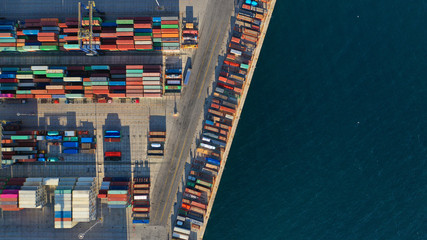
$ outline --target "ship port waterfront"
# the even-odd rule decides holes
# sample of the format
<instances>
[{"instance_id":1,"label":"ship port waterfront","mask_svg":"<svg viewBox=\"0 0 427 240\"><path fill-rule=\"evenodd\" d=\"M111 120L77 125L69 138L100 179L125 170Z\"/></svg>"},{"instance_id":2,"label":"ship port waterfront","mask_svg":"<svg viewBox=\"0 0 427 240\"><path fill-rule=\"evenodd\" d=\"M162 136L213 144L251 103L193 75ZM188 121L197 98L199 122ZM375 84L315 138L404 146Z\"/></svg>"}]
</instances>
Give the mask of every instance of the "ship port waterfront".
<instances>
[{"instance_id":1,"label":"ship port waterfront","mask_svg":"<svg viewBox=\"0 0 427 240\"><path fill-rule=\"evenodd\" d=\"M201 128L203 113L206 109L204 100L212 91L211 83L217 78L220 62L217 56L222 55L225 50L227 30L231 28L229 20L233 14L235 6L232 1L187 1L179 1L179 14L186 12L186 6L194 6L193 10L200 18L202 37L197 52L192 55L183 50L184 54L189 54L193 60L192 74L189 83L181 96L169 96L158 99L144 99L140 104L115 102L111 104L81 103L63 105L59 108L53 108L51 104L37 104L33 101L22 105L1 105L2 119L13 120L22 120L24 127L43 130L47 124L49 129L71 130L69 128L97 130L97 155L100 160L105 151L114 151L118 149L108 149L102 138L104 128L119 125L125 140L118 145L124 161L116 164L102 163L102 169L98 161L77 157L61 163L17 165L0 171L0 176L13 177L52 177L65 176L69 177L98 176L97 183L101 183L103 177L114 177L151 176L151 197L150 224L132 224L130 207L124 211L108 208L103 204L98 204L97 210L102 216L102 220L99 224L89 223L82 223L71 229L53 229L53 207L49 204L42 210L26 210L22 212L2 212L0 223L2 227L0 234L7 239L78 239L78 235L87 231L83 239L150 239L172 239L172 230L176 220L177 192L183 182L184 172L188 172L191 159L190 153L194 153L196 149L194 140ZM140 55L133 53L109 53L97 59L79 56L45 55L28 55L21 57L11 54L9 63L4 57L0 58L0 64L10 66L31 65L37 62L47 65L55 63L66 64L101 64L143 64L162 61L155 55ZM202 238L226 159L243 105L275 1L271 1L268 15L264 23L263 29L246 82L247 86L244 90L230 137L225 150L222 164L209 206L205 224L194 238ZM147 133L153 124L167 129L165 156L159 159L150 159L146 157ZM114 12L119 16L136 15L118 11ZM154 122L150 120L150 116L158 116L160 120ZM171 8L175 9L177 1L169 1ZM99 8L108 1L97 1ZM154 5L150 7L150 11L156 12ZM12 6L10 1L6 1L8 8ZM30 234L22 230L33 229ZM47 14L38 15L33 17L43 17Z\"/></svg>"}]
</instances>

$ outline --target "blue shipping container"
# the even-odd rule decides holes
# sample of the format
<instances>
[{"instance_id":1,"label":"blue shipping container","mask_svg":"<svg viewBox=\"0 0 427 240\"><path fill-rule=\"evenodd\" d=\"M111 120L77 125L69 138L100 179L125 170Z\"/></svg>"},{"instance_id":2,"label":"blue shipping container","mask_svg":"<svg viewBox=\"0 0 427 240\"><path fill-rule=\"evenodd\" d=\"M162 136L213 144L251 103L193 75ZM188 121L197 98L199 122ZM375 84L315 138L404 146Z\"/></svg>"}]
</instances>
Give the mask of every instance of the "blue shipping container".
<instances>
[{"instance_id":1,"label":"blue shipping container","mask_svg":"<svg viewBox=\"0 0 427 240\"><path fill-rule=\"evenodd\" d=\"M63 153L68 154L77 154L79 152L78 149L73 149L69 148L71 149L65 149L64 148Z\"/></svg>"},{"instance_id":2,"label":"blue shipping container","mask_svg":"<svg viewBox=\"0 0 427 240\"><path fill-rule=\"evenodd\" d=\"M78 142L63 142L63 146L66 147L74 148L78 148L79 145Z\"/></svg>"},{"instance_id":3,"label":"blue shipping container","mask_svg":"<svg viewBox=\"0 0 427 240\"><path fill-rule=\"evenodd\" d=\"M81 140L82 143L92 143L93 142L93 138L89 137L82 137Z\"/></svg>"}]
</instances>

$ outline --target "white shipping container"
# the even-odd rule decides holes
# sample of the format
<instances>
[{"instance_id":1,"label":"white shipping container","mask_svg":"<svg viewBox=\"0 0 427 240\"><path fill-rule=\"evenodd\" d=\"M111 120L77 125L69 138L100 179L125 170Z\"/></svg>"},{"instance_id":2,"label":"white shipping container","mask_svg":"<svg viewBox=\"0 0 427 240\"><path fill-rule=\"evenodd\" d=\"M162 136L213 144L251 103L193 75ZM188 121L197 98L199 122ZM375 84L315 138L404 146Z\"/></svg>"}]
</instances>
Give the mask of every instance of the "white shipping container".
<instances>
[{"instance_id":1,"label":"white shipping container","mask_svg":"<svg viewBox=\"0 0 427 240\"><path fill-rule=\"evenodd\" d=\"M35 71L38 70L48 70L48 66L31 66L31 70Z\"/></svg>"},{"instance_id":2,"label":"white shipping container","mask_svg":"<svg viewBox=\"0 0 427 240\"><path fill-rule=\"evenodd\" d=\"M40 141L45 140L45 136L37 136L36 140L37 138L37 141Z\"/></svg>"},{"instance_id":3,"label":"white shipping container","mask_svg":"<svg viewBox=\"0 0 427 240\"><path fill-rule=\"evenodd\" d=\"M182 228L180 227L176 227L175 225L174 230L176 232L181 233L186 235L190 235L191 231L188 229Z\"/></svg>"},{"instance_id":4,"label":"white shipping container","mask_svg":"<svg viewBox=\"0 0 427 240\"><path fill-rule=\"evenodd\" d=\"M135 44L146 45L152 45L152 41L135 41Z\"/></svg>"},{"instance_id":5,"label":"white shipping container","mask_svg":"<svg viewBox=\"0 0 427 240\"><path fill-rule=\"evenodd\" d=\"M189 238L189 236L175 232L173 232L173 237L185 240L188 240Z\"/></svg>"},{"instance_id":6,"label":"white shipping container","mask_svg":"<svg viewBox=\"0 0 427 240\"><path fill-rule=\"evenodd\" d=\"M64 131L64 135L67 137L74 137L76 133L75 131Z\"/></svg>"},{"instance_id":7,"label":"white shipping container","mask_svg":"<svg viewBox=\"0 0 427 240\"><path fill-rule=\"evenodd\" d=\"M17 74L16 77L18 79L33 79L34 77L34 75L30 74Z\"/></svg>"},{"instance_id":8,"label":"white shipping container","mask_svg":"<svg viewBox=\"0 0 427 240\"><path fill-rule=\"evenodd\" d=\"M146 195L134 195L134 200L147 200L148 198L148 196Z\"/></svg>"},{"instance_id":9,"label":"white shipping container","mask_svg":"<svg viewBox=\"0 0 427 240\"><path fill-rule=\"evenodd\" d=\"M215 148L217 147L213 146L203 143L202 143L199 145L207 149L213 150L217 149Z\"/></svg>"},{"instance_id":10,"label":"white shipping container","mask_svg":"<svg viewBox=\"0 0 427 240\"><path fill-rule=\"evenodd\" d=\"M232 49L231 48L230 53L234 54L238 56L241 56L242 54L242 52L238 50Z\"/></svg>"},{"instance_id":11,"label":"white shipping container","mask_svg":"<svg viewBox=\"0 0 427 240\"><path fill-rule=\"evenodd\" d=\"M63 80L65 82L82 82L82 77L64 77Z\"/></svg>"}]
</instances>

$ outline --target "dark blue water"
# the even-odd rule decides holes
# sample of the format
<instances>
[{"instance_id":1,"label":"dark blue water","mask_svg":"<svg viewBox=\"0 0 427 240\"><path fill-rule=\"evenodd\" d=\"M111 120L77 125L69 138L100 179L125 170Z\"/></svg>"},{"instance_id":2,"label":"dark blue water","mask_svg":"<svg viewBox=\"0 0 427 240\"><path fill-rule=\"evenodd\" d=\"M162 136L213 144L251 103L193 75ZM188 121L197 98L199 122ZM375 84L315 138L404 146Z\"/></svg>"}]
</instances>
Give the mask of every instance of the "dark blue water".
<instances>
[{"instance_id":1,"label":"dark blue water","mask_svg":"<svg viewBox=\"0 0 427 240\"><path fill-rule=\"evenodd\" d=\"M279 0L266 39L237 131L204 239L322 239L326 240L369 239L427 239L427 1L382 0L326 1L311 0L299 1Z\"/></svg>"}]
</instances>

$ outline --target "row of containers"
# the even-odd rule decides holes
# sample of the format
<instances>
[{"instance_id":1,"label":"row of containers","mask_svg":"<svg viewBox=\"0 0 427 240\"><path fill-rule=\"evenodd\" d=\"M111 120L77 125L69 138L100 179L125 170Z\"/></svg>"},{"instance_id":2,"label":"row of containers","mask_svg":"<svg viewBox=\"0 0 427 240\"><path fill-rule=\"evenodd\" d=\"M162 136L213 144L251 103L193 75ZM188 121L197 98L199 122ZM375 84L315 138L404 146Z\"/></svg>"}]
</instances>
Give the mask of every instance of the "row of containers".
<instances>
[{"instance_id":1,"label":"row of containers","mask_svg":"<svg viewBox=\"0 0 427 240\"><path fill-rule=\"evenodd\" d=\"M99 17L94 17L92 25L93 31L92 39L86 38L81 39L83 44L79 45L78 28L79 23L77 18L68 18L63 22L56 18L26 19L22 21L0 20L0 52L5 51L31 52L40 51L80 51L87 52L91 49L106 51L126 51L141 50L150 51L154 50L169 51L180 50L180 44L179 19L176 15L166 17L141 17L119 18L114 21L104 21ZM83 18L82 23L82 31L89 30L89 18Z\"/></svg>"},{"instance_id":2,"label":"row of containers","mask_svg":"<svg viewBox=\"0 0 427 240\"><path fill-rule=\"evenodd\" d=\"M133 187L133 199L132 206L133 204L132 212L133 224L149 224L150 200L150 186L151 186L149 177L135 177Z\"/></svg>"},{"instance_id":3,"label":"row of containers","mask_svg":"<svg viewBox=\"0 0 427 240\"><path fill-rule=\"evenodd\" d=\"M230 44L228 48L228 54L222 67L221 72L213 92L212 100L209 104L208 112L205 119L201 136L198 142L197 156L192 162L190 173L187 178L186 184L173 233L173 239L189 239L191 231L196 232L202 227L211 198L213 187L222 163L222 155L225 149L233 124L239 104L241 94L246 86L245 81L250 68L253 52L258 41L258 37L262 29L262 19L267 10L267 5L260 2L257 7L250 5L244 3L239 11L237 19L241 16L245 16L246 20L238 20L235 26ZM258 28L248 28L247 26L241 25L239 21L250 24L256 23ZM245 37L249 29L251 33L250 36L255 39L248 41ZM255 31L257 34L251 34Z\"/></svg>"},{"instance_id":4,"label":"row of containers","mask_svg":"<svg viewBox=\"0 0 427 240\"><path fill-rule=\"evenodd\" d=\"M170 68L166 67L165 70L165 94L172 93L181 93L182 87L182 67L178 67Z\"/></svg>"},{"instance_id":5,"label":"row of containers","mask_svg":"<svg viewBox=\"0 0 427 240\"><path fill-rule=\"evenodd\" d=\"M14 67L2 67L0 70L0 98L13 98L28 99L32 98L41 99L58 99L65 98L69 99L84 98L100 98L104 97L119 98L162 97L163 90L162 71L162 65L94 65L90 66L33 66L24 68Z\"/></svg>"},{"instance_id":6,"label":"row of containers","mask_svg":"<svg viewBox=\"0 0 427 240\"><path fill-rule=\"evenodd\" d=\"M54 189L54 228L71 228L80 222L89 222L96 219L96 187L95 178L91 177L70 178L0 178L0 208L4 211L18 211L26 209L40 209L46 206L47 202L49 189Z\"/></svg>"},{"instance_id":7,"label":"row of containers","mask_svg":"<svg viewBox=\"0 0 427 240\"><path fill-rule=\"evenodd\" d=\"M63 158L58 156L57 154L51 154L49 150L51 145L59 146L62 154L75 154L79 153L88 154L94 154L96 148L95 137L87 131L47 131L43 130L39 131L35 130L36 131L2 131L1 143L2 165L12 165L18 162L22 163L29 162L56 162Z\"/></svg>"},{"instance_id":8,"label":"row of containers","mask_svg":"<svg viewBox=\"0 0 427 240\"><path fill-rule=\"evenodd\" d=\"M163 157L164 155L164 147L166 140L166 131L150 131L148 137L147 155L150 157Z\"/></svg>"}]
</instances>

